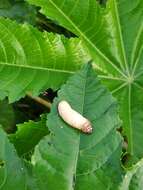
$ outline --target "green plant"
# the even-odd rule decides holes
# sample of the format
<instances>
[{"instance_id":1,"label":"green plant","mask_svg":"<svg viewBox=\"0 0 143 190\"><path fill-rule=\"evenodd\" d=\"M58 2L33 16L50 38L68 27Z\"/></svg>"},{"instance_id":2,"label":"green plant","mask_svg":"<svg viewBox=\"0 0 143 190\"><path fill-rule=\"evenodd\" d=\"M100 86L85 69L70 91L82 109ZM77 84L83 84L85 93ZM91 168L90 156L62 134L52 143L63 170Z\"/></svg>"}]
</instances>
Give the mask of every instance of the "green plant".
<instances>
[{"instance_id":1,"label":"green plant","mask_svg":"<svg viewBox=\"0 0 143 190\"><path fill-rule=\"evenodd\" d=\"M2 147L0 151L0 189L28 189L51 190L58 189L64 190L73 189L77 190L98 189L118 189L122 190L142 188L142 160L139 162L143 155L142 147L143 141L143 119L142 115L143 111L142 79L143 37L143 27L142 23L143 15L143 5L141 0L132 1L128 0L109 0L102 6L95 0L86 1L82 0L67 0L63 1L55 0L27 0L26 5L33 8L35 12L34 5L40 7L40 13L52 20L56 26L56 30L51 29L51 31L57 31L59 26L70 32L70 36L76 36L73 38L66 38L67 32L62 35L40 31L36 28L26 23L20 24L7 18L0 17L0 98L3 99L7 96L10 102L12 103L27 95L31 97L37 96L48 88L58 91L58 96L54 101L50 113L46 113L39 121L30 121L23 124L19 124L16 133L7 136L1 129L0 134ZM89 135L82 134L81 132L69 127L59 116L57 110L57 105L60 100L65 100L69 102L75 110L79 112L90 120L93 126L93 133ZM131 158L126 160L127 164L134 168L130 171L122 167L120 159L128 154ZM17 168L16 172L18 178L10 174L14 166ZM18 155L15 153L14 146L16 148ZM122 151L122 143L125 150ZM137 165L132 164L139 161ZM119 132L123 129L121 135ZM116 97L117 101L112 97ZM11 160L14 160L11 165Z\"/></svg>"},{"instance_id":2,"label":"green plant","mask_svg":"<svg viewBox=\"0 0 143 190\"><path fill-rule=\"evenodd\" d=\"M131 2L124 0L109 0L105 8L101 8L95 0L87 1L70 1L60 2L62 1L51 0L46 3L44 0L39 1L37 0L27 0L31 3L41 7L41 12L51 18L58 21L58 23L67 28L78 36L86 47L98 66L97 70L99 70L102 79L109 88L120 103L120 114L123 121L124 133L128 138L128 150L132 156L139 158L142 156L139 145L143 143L143 139L140 135L142 128L142 111L143 107L142 100L142 55L143 57L142 49L143 29L142 25L143 13L142 14L143 5L141 0Z\"/></svg>"}]
</instances>

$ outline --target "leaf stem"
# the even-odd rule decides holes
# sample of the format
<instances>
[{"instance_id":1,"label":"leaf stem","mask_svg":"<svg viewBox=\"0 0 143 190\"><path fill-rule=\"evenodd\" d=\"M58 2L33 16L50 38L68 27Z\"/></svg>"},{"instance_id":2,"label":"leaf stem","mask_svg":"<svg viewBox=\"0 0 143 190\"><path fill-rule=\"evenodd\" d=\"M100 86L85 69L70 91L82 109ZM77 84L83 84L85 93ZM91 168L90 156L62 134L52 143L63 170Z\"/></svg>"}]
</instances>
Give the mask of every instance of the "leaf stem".
<instances>
[{"instance_id":1,"label":"leaf stem","mask_svg":"<svg viewBox=\"0 0 143 190\"><path fill-rule=\"evenodd\" d=\"M26 95L35 101L43 105L49 109L51 108L51 103L46 100L42 99L44 98L38 97L34 97L31 92L27 92Z\"/></svg>"}]
</instances>

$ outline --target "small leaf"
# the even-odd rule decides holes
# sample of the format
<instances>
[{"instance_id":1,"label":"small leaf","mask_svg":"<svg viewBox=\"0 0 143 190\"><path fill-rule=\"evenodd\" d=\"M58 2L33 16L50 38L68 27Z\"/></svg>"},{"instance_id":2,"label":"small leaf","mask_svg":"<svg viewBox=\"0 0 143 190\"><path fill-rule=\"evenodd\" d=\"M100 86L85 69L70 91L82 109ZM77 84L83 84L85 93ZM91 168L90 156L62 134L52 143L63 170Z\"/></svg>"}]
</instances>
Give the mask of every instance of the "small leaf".
<instances>
[{"instance_id":1,"label":"small leaf","mask_svg":"<svg viewBox=\"0 0 143 190\"><path fill-rule=\"evenodd\" d=\"M18 124L17 126L18 128L15 134L13 134L9 135L10 141L14 144L17 151L20 157L21 156L27 153L28 153L33 150L35 146L42 138L43 137L49 133L48 128L46 126L46 116L43 115L41 118L41 120L36 122L32 121L26 122L22 124Z\"/></svg>"}]
</instances>

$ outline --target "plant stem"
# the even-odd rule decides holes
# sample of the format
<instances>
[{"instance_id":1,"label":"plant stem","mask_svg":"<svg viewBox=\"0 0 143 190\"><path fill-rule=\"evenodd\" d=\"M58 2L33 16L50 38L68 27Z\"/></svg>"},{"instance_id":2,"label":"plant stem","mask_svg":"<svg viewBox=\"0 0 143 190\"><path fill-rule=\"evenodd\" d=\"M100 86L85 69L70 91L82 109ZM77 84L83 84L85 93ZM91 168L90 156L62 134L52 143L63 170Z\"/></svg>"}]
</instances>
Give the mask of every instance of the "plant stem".
<instances>
[{"instance_id":1,"label":"plant stem","mask_svg":"<svg viewBox=\"0 0 143 190\"><path fill-rule=\"evenodd\" d=\"M51 103L43 99L43 98L31 96L33 95L29 92L27 92L26 95L37 102L41 104L50 109L51 107Z\"/></svg>"}]
</instances>

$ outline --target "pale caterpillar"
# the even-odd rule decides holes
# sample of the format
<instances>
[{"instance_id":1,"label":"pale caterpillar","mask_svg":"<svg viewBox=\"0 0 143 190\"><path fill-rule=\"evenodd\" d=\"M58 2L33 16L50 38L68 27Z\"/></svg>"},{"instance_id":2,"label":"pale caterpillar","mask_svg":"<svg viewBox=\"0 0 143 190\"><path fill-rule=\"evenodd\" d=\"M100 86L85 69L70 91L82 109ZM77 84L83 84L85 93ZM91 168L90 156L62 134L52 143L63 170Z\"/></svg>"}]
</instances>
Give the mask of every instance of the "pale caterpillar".
<instances>
[{"instance_id":1,"label":"pale caterpillar","mask_svg":"<svg viewBox=\"0 0 143 190\"><path fill-rule=\"evenodd\" d=\"M64 121L68 124L74 128L78 129L85 133L92 133L92 127L90 121L84 117L79 113L71 108L71 107L68 102L63 100L64 101L59 102L58 106L58 110L59 114Z\"/></svg>"}]
</instances>

